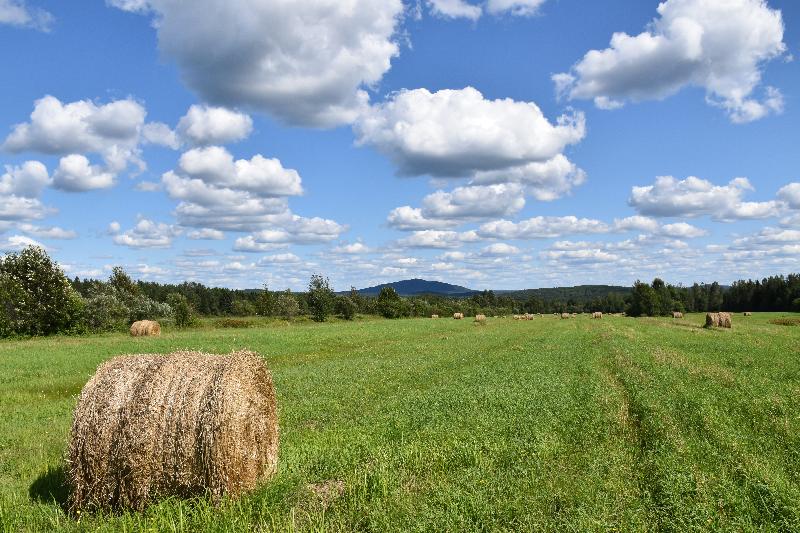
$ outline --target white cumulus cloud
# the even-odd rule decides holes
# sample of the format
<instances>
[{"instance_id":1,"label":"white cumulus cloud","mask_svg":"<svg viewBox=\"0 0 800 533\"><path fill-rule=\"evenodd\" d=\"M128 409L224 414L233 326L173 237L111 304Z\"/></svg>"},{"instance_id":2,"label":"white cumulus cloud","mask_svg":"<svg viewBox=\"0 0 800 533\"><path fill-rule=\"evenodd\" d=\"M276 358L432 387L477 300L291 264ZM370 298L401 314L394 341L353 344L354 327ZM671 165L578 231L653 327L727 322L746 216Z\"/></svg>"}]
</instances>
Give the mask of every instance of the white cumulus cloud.
<instances>
[{"instance_id":1,"label":"white cumulus cloud","mask_svg":"<svg viewBox=\"0 0 800 533\"><path fill-rule=\"evenodd\" d=\"M33 29L46 32L50 31L52 25L55 19L51 13L40 8L32 7L28 6L25 0L0 0L0 24L6 24L18 27Z\"/></svg>"},{"instance_id":2,"label":"white cumulus cloud","mask_svg":"<svg viewBox=\"0 0 800 533\"><path fill-rule=\"evenodd\" d=\"M620 107L626 102L666 98L688 85L704 88L709 102L726 110L732 122L748 122L783 110L783 97L777 89L766 86L760 98L754 94L760 85L764 63L784 54L787 46L783 43L784 29L781 12L768 6L765 0L667 0L657 5L658 16L643 33L632 36L622 32L613 34L609 48L589 51L570 71L553 76L558 91L570 99L593 99L597 107L609 109Z\"/></svg>"},{"instance_id":3,"label":"white cumulus cloud","mask_svg":"<svg viewBox=\"0 0 800 533\"><path fill-rule=\"evenodd\" d=\"M191 144L200 145L225 144L246 139L253 130L253 122L249 115L224 108L204 105L192 105L184 116L180 120L177 128L180 136Z\"/></svg>"},{"instance_id":4,"label":"white cumulus cloud","mask_svg":"<svg viewBox=\"0 0 800 533\"><path fill-rule=\"evenodd\" d=\"M53 175L53 187L68 192L83 192L92 190L108 188L114 185L114 174L105 170L99 166L91 164L84 155L72 154L60 159L59 165Z\"/></svg>"},{"instance_id":5,"label":"white cumulus cloud","mask_svg":"<svg viewBox=\"0 0 800 533\"><path fill-rule=\"evenodd\" d=\"M394 35L404 10L402 0L313 0L269 2L258 0L198 0L188 3L181 0L109 0L112 5L128 11L153 14L161 52L176 63L185 82L205 100L215 105L264 111L291 124L322 126L333 126L352 122L368 102L367 88L380 81L400 51Z\"/></svg>"}]
</instances>

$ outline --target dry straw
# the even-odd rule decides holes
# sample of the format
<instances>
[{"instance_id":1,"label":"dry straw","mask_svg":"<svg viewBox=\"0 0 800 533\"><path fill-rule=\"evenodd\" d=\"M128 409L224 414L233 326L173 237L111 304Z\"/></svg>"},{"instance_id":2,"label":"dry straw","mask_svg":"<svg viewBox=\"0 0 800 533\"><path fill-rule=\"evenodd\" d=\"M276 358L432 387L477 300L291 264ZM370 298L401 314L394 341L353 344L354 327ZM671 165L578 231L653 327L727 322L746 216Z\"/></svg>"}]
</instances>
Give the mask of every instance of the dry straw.
<instances>
[{"instance_id":1,"label":"dry straw","mask_svg":"<svg viewBox=\"0 0 800 533\"><path fill-rule=\"evenodd\" d=\"M567 319L571 318L571 315L568 313L561 313L561 319Z\"/></svg>"},{"instance_id":2,"label":"dry straw","mask_svg":"<svg viewBox=\"0 0 800 533\"><path fill-rule=\"evenodd\" d=\"M172 354L120 356L103 363L83 389L75 409L68 453L70 508L73 512L85 509L141 509L163 497L187 497L207 494L217 501L224 495L235 497L255 487L259 481L276 472L278 452L278 424L276 399L271 376L263 360L254 353L238 352L223 356L189 352L177 352Z\"/></svg>"},{"instance_id":3,"label":"dry straw","mask_svg":"<svg viewBox=\"0 0 800 533\"><path fill-rule=\"evenodd\" d=\"M161 332L161 327L157 321L143 320L141 321L137 321L132 324L130 328L130 335L135 337L146 336L160 336Z\"/></svg>"},{"instance_id":4,"label":"dry straw","mask_svg":"<svg viewBox=\"0 0 800 533\"><path fill-rule=\"evenodd\" d=\"M485 324L487 319L487 317L483 314L477 314L474 319L474 322L481 324Z\"/></svg>"},{"instance_id":5,"label":"dry straw","mask_svg":"<svg viewBox=\"0 0 800 533\"><path fill-rule=\"evenodd\" d=\"M673 318L676 319L682 319L683 317L683 313L679 312L673 312Z\"/></svg>"},{"instance_id":6,"label":"dry straw","mask_svg":"<svg viewBox=\"0 0 800 533\"><path fill-rule=\"evenodd\" d=\"M464 317L463 313L458 313L458 312L453 314L453 318L457 320L460 320L464 318Z\"/></svg>"},{"instance_id":7,"label":"dry straw","mask_svg":"<svg viewBox=\"0 0 800 533\"><path fill-rule=\"evenodd\" d=\"M707 313L705 327L708 328L732 328L732 321L730 313L726 313Z\"/></svg>"},{"instance_id":8,"label":"dry straw","mask_svg":"<svg viewBox=\"0 0 800 533\"><path fill-rule=\"evenodd\" d=\"M431 318L434 319L438 319L439 317L439 315L438 314L435 314L431 315Z\"/></svg>"},{"instance_id":9,"label":"dry straw","mask_svg":"<svg viewBox=\"0 0 800 533\"><path fill-rule=\"evenodd\" d=\"M592 318L595 319L602 319L603 317L603 313L601 312L596 312L592 313Z\"/></svg>"},{"instance_id":10,"label":"dry straw","mask_svg":"<svg viewBox=\"0 0 800 533\"><path fill-rule=\"evenodd\" d=\"M752 312L745 312L744 311L743 316L748 317L754 316Z\"/></svg>"}]
</instances>

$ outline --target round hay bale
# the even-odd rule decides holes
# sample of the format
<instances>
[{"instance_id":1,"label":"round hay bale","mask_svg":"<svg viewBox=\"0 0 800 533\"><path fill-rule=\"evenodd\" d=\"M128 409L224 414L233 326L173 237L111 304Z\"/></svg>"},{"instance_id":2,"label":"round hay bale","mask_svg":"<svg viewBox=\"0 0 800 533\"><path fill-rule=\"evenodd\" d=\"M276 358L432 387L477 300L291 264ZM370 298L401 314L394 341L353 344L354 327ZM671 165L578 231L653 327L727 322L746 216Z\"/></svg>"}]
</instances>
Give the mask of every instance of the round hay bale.
<instances>
[{"instance_id":1,"label":"round hay bale","mask_svg":"<svg viewBox=\"0 0 800 533\"><path fill-rule=\"evenodd\" d=\"M732 328L732 318L730 313L725 312L721 312L719 315L719 323L718 327L725 328Z\"/></svg>"},{"instance_id":2,"label":"round hay bale","mask_svg":"<svg viewBox=\"0 0 800 533\"><path fill-rule=\"evenodd\" d=\"M431 315L431 318L434 319L438 319L439 317L439 315L438 314L435 314Z\"/></svg>"},{"instance_id":3,"label":"round hay bale","mask_svg":"<svg viewBox=\"0 0 800 533\"><path fill-rule=\"evenodd\" d=\"M276 399L271 375L263 360L252 352L238 352L227 355L210 355L194 352L177 352L167 355L142 355L120 356L103 363L82 390L75 409L68 450L68 480L71 491L69 505L73 512L85 509L142 509L159 498L209 495L217 502L222 495L234 497L254 488L258 482L274 473L277 466L279 436Z\"/></svg>"},{"instance_id":4,"label":"round hay bale","mask_svg":"<svg viewBox=\"0 0 800 533\"><path fill-rule=\"evenodd\" d=\"M682 319L683 317L683 313L679 312L673 312L673 319Z\"/></svg>"},{"instance_id":5,"label":"round hay bale","mask_svg":"<svg viewBox=\"0 0 800 533\"><path fill-rule=\"evenodd\" d=\"M571 318L571 315L568 313L561 313L561 319L567 319Z\"/></svg>"},{"instance_id":6,"label":"round hay bale","mask_svg":"<svg viewBox=\"0 0 800 533\"><path fill-rule=\"evenodd\" d=\"M487 317L483 314L477 314L474 319L474 322L481 324L485 324L487 319Z\"/></svg>"},{"instance_id":7,"label":"round hay bale","mask_svg":"<svg viewBox=\"0 0 800 533\"><path fill-rule=\"evenodd\" d=\"M752 312L745 312L744 311L743 316L748 317L754 316Z\"/></svg>"},{"instance_id":8,"label":"round hay bale","mask_svg":"<svg viewBox=\"0 0 800 533\"><path fill-rule=\"evenodd\" d=\"M141 321L137 321L132 324L130 328L130 335L135 337L146 336L161 336L161 330L160 325L157 321L143 320Z\"/></svg>"},{"instance_id":9,"label":"round hay bale","mask_svg":"<svg viewBox=\"0 0 800 533\"><path fill-rule=\"evenodd\" d=\"M460 313L458 312L453 314L453 318L457 320L460 320L464 318L464 317L463 313Z\"/></svg>"},{"instance_id":10,"label":"round hay bale","mask_svg":"<svg viewBox=\"0 0 800 533\"><path fill-rule=\"evenodd\" d=\"M595 319L602 319L603 317L603 313L601 312L593 312L592 314L592 318Z\"/></svg>"}]
</instances>

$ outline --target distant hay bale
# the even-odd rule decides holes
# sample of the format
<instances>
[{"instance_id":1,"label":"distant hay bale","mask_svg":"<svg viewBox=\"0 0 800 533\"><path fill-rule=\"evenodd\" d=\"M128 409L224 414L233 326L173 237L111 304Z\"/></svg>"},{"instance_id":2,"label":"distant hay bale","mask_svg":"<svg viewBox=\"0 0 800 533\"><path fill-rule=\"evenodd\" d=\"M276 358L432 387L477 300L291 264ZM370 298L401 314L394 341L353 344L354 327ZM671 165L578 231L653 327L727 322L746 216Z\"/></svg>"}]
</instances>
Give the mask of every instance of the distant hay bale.
<instances>
[{"instance_id":1,"label":"distant hay bale","mask_svg":"<svg viewBox=\"0 0 800 533\"><path fill-rule=\"evenodd\" d=\"M237 497L276 471L279 439L276 399L271 376L263 360L254 353L238 352L227 355L210 355L194 352L177 352L167 355L142 355L120 356L103 363L82 390L75 409L68 451L68 480L71 491L69 505L73 512L88 509L141 509L160 498L210 495L217 502L222 495Z\"/></svg>"},{"instance_id":2,"label":"distant hay bale","mask_svg":"<svg viewBox=\"0 0 800 533\"><path fill-rule=\"evenodd\" d=\"M730 313L720 312L722 313L707 313L705 327L708 328L732 328L732 321Z\"/></svg>"},{"instance_id":3,"label":"distant hay bale","mask_svg":"<svg viewBox=\"0 0 800 533\"><path fill-rule=\"evenodd\" d=\"M130 335L135 337L148 336L161 336L161 330L160 325L157 321L143 320L141 321L137 321L132 324L130 328Z\"/></svg>"},{"instance_id":4,"label":"distant hay bale","mask_svg":"<svg viewBox=\"0 0 800 533\"><path fill-rule=\"evenodd\" d=\"M571 315L568 313L561 313L561 319L567 319L571 318Z\"/></svg>"},{"instance_id":5,"label":"distant hay bale","mask_svg":"<svg viewBox=\"0 0 800 533\"><path fill-rule=\"evenodd\" d=\"M477 314L474 319L474 322L481 324L485 324L487 319L487 317L483 314Z\"/></svg>"},{"instance_id":6,"label":"distant hay bale","mask_svg":"<svg viewBox=\"0 0 800 533\"><path fill-rule=\"evenodd\" d=\"M521 320L521 315L519 315L515 314L514 316L513 314L513 319L516 320Z\"/></svg>"},{"instance_id":7,"label":"distant hay bale","mask_svg":"<svg viewBox=\"0 0 800 533\"><path fill-rule=\"evenodd\" d=\"M754 316L752 312L745 312L744 311L743 316L748 317Z\"/></svg>"},{"instance_id":8,"label":"distant hay bale","mask_svg":"<svg viewBox=\"0 0 800 533\"><path fill-rule=\"evenodd\" d=\"M453 314L453 318L457 320L460 320L464 318L464 317L463 313L458 312Z\"/></svg>"},{"instance_id":9,"label":"distant hay bale","mask_svg":"<svg viewBox=\"0 0 800 533\"><path fill-rule=\"evenodd\" d=\"M680 319L684 318L683 313L679 312L673 312L673 318L676 319Z\"/></svg>"},{"instance_id":10,"label":"distant hay bale","mask_svg":"<svg viewBox=\"0 0 800 533\"><path fill-rule=\"evenodd\" d=\"M439 315L438 314L435 314L431 315L431 318L434 319L438 319L439 317Z\"/></svg>"},{"instance_id":11,"label":"distant hay bale","mask_svg":"<svg viewBox=\"0 0 800 533\"><path fill-rule=\"evenodd\" d=\"M603 317L603 313L601 312L593 312L592 315L592 319L602 319Z\"/></svg>"}]
</instances>

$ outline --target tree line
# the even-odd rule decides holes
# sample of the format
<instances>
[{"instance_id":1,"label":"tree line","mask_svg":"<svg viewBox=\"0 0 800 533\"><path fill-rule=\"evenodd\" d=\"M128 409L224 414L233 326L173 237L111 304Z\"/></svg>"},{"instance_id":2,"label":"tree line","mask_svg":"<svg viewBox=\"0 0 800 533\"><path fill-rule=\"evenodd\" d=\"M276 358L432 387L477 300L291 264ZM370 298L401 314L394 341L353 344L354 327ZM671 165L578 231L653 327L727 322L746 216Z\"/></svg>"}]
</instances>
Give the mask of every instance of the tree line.
<instances>
[{"instance_id":1,"label":"tree line","mask_svg":"<svg viewBox=\"0 0 800 533\"><path fill-rule=\"evenodd\" d=\"M208 286L195 282L172 284L133 280L121 267L115 267L107 280L68 278L43 249L32 246L0 258L0 337L19 335L26 336L123 330L135 320L169 318L179 327L191 326L198 316L213 317L262 316L291 320L300 316L323 322L333 316L350 321L358 315L382 316L388 318L450 316L457 311L469 316L480 314L490 316L529 313L593 312L626 313L631 316L669 316L672 312L743 311L800 311L800 274L768 277L762 280L740 280L725 288L716 282L689 286L671 285L658 278L649 284L637 281L627 294L612 286L606 295L601 295L602 287L594 286L580 290L526 291L498 294L488 290L461 297L434 295L400 296L391 286L383 287L378 297L361 295L353 286L348 292L336 294L328 279L321 274L312 274L305 292L275 291L266 286L256 290L240 290Z\"/></svg>"}]
</instances>

